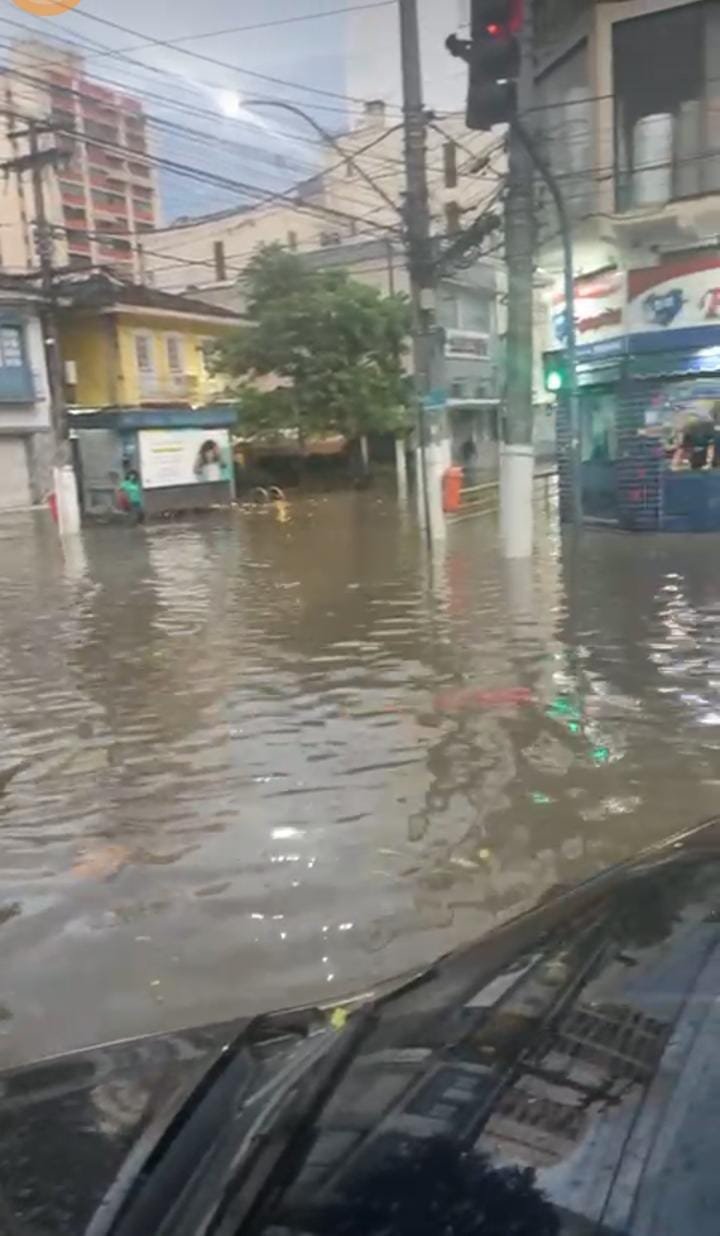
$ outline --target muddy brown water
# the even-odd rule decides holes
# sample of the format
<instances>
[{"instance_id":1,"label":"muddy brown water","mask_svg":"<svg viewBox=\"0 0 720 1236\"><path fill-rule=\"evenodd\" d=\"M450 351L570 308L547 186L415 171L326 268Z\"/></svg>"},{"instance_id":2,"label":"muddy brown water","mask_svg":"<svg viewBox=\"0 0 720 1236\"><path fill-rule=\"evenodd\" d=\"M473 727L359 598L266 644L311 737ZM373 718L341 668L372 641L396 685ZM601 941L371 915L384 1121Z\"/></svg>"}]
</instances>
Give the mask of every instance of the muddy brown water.
<instances>
[{"instance_id":1,"label":"muddy brown water","mask_svg":"<svg viewBox=\"0 0 720 1236\"><path fill-rule=\"evenodd\" d=\"M491 520L459 524L431 568L411 519L389 496L353 493L292 503L287 523L273 513L237 514L138 529L94 529L64 558L44 517L7 515L0 522L0 1058L5 1065L97 1042L364 989L480 934L560 881L575 880L717 810L720 799L720 540L713 537L655 538L591 532L562 552L551 504L541 509L537 552L531 568L501 563Z\"/></svg>"}]
</instances>

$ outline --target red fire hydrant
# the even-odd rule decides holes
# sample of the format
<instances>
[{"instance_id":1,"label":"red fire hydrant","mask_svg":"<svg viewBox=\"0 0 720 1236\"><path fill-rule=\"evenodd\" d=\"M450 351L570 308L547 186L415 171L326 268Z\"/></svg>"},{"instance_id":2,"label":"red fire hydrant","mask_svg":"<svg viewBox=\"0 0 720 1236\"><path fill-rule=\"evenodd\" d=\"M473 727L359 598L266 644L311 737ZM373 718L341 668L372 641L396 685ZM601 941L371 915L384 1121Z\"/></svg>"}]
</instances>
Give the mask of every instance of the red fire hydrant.
<instances>
[{"instance_id":1,"label":"red fire hydrant","mask_svg":"<svg viewBox=\"0 0 720 1236\"><path fill-rule=\"evenodd\" d=\"M459 466L450 466L443 475L442 483L443 509L446 515L458 512L461 506L463 482L464 476L463 469Z\"/></svg>"}]
</instances>

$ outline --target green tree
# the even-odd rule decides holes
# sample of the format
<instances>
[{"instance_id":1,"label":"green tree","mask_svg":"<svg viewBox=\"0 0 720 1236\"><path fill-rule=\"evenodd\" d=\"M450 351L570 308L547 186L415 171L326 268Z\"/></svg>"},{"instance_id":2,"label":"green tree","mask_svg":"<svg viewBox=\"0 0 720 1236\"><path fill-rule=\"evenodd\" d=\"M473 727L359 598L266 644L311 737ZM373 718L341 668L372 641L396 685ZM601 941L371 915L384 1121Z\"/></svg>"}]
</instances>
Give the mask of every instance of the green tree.
<instances>
[{"instance_id":1,"label":"green tree","mask_svg":"<svg viewBox=\"0 0 720 1236\"><path fill-rule=\"evenodd\" d=\"M248 322L217 345L212 358L215 369L229 376L241 404L241 427L254 433L296 428L302 437L335 430L353 438L375 431L400 431L408 425L409 385L402 360L410 324L407 300L400 296L387 296L339 271L309 271L299 257L275 245L259 250L246 270L246 285L249 291Z\"/></svg>"}]
</instances>

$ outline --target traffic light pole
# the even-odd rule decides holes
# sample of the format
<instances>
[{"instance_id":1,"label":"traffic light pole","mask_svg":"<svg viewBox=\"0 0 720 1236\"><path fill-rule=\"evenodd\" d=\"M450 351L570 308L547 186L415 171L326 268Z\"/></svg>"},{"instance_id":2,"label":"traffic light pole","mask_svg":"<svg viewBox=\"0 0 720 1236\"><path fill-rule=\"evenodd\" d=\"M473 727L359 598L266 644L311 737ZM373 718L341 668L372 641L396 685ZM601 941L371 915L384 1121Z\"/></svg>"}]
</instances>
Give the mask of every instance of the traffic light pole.
<instances>
[{"instance_id":1,"label":"traffic light pole","mask_svg":"<svg viewBox=\"0 0 720 1236\"><path fill-rule=\"evenodd\" d=\"M568 382L568 400L570 427L570 438L568 464L571 498L572 522L578 527L582 524L583 516L580 445L580 417L577 363L577 340L575 308L574 251L571 222L562 190L549 164L533 140L521 119L515 118L513 129L546 185L552 197L557 211L563 245L566 330L566 351Z\"/></svg>"},{"instance_id":2,"label":"traffic light pole","mask_svg":"<svg viewBox=\"0 0 720 1236\"><path fill-rule=\"evenodd\" d=\"M511 124L508 136L509 175L506 214L506 242L508 287L506 349L506 379L503 436L500 457L500 524L502 553L509 558L527 558L532 554L534 513L533 500L534 474L533 424L533 340L534 216L533 190L534 172L531 155L517 128ZM531 5L526 1L525 21L519 33L520 65L517 85L518 111L525 111L531 105L534 85Z\"/></svg>"}]
</instances>

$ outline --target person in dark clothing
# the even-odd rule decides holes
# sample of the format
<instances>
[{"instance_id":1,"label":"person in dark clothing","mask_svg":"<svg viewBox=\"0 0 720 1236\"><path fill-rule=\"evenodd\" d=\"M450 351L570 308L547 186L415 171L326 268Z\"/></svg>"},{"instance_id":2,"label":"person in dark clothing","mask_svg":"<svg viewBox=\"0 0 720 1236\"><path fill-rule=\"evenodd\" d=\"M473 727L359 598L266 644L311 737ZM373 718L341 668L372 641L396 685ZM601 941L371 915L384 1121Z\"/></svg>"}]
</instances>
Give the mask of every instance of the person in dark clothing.
<instances>
[{"instance_id":1,"label":"person in dark clothing","mask_svg":"<svg viewBox=\"0 0 720 1236\"><path fill-rule=\"evenodd\" d=\"M710 422L696 421L689 424L683 436L682 446L690 463L691 470L702 470L709 463L709 452L714 439L714 427Z\"/></svg>"}]
</instances>

